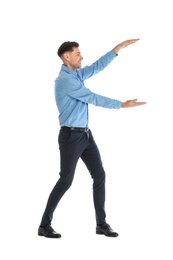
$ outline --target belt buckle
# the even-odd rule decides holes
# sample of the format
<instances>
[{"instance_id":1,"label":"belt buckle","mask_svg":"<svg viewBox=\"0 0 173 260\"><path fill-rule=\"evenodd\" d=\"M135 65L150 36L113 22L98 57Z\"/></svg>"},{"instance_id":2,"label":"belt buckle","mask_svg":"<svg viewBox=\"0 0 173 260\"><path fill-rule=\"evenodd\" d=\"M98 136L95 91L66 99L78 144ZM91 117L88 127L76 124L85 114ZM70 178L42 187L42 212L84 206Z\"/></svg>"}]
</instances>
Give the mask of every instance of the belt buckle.
<instances>
[{"instance_id":1,"label":"belt buckle","mask_svg":"<svg viewBox=\"0 0 173 260\"><path fill-rule=\"evenodd\" d=\"M86 132L86 134L89 130L89 128L85 128L84 132Z\"/></svg>"}]
</instances>

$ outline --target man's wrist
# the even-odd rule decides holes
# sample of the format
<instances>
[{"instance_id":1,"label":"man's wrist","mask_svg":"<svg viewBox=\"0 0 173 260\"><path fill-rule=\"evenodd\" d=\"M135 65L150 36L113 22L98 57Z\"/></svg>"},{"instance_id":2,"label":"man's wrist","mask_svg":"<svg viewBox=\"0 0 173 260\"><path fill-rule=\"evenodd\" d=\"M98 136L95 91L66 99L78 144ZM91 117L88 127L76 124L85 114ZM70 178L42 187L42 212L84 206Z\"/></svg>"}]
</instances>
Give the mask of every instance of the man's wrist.
<instances>
[{"instance_id":1,"label":"man's wrist","mask_svg":"<svg viewBox=\"0 0 173 260\"><path fill-rule=\"evenodd\" d=\"M121 48L118 47L120 46L117 46L113 49L115 54L118 55L118 51L119 52Z\"/></svg>"}]
</instances>

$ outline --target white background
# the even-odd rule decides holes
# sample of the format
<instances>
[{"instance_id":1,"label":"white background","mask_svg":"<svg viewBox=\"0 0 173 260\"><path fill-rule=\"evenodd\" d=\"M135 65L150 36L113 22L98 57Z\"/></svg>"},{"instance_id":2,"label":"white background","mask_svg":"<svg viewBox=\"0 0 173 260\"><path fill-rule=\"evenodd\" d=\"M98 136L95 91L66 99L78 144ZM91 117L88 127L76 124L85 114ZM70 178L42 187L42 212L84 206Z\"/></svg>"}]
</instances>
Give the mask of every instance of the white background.
<instances>
[{"instance_id":1,"label":"white background","mask_svg":"<svg viewBox=\"0 0 173 260\"><path fill-rule=\"evenodd\" d=\"M0 55L0 101L1 127L0 142L1 162L0 166L1 234L1 252L4 260L9 259L76 259L113 259L122 260L131 259L136 260L173 259L173 224L172 201L173 197L172 180L173 169L172 162L173 141L172 136L172 66L173 54L172 23L172 4L170 0L160 1L152 0L142 1L136 0L108 1L81 1L77 0L55 1L31 1L4 1L0 5L0 24L1 28ZM124 101L128 99L138 98L139 101L146 101L147 105L129 109L111 110L90 106L90 126L100 150L107 177L106 188L106 201L107 221L119 235L118 239L95 235L95 218L92 197L92 181L88 172L82 162L78 164L73 185L63 198L55 212L52 226L63 235L61 239L53 240L37 236L37 231L48 196L59 176L59 153L57 139L59 129L58 114L54 98L54 80L59 72L61 62L56 53L60 44L66 40L79 42L81 52L84 58L83 65L89 65L120 42L132 38L141 38L138 42L121 51L116 59L102 72L87 81L86 86L97 93Z\"/></svg>"}]
</instances>

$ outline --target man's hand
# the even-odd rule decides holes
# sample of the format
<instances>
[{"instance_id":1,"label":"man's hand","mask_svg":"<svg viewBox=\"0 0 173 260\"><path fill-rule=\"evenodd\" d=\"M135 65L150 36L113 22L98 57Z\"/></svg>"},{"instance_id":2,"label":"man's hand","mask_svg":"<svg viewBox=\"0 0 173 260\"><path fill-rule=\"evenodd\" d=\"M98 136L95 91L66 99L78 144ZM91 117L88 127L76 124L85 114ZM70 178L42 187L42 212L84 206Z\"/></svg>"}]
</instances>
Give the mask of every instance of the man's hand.
<instances>
[{"instance_id":1,"label":"man's hand","mask_svg":"<svg viewBox=\"0 0 173 260\"><path fill-rule=\"evenodd\" d=\"M123 102L121 107L124 108L126 108L138 106L146 104L146 102L137 102L137 99L132 99L134 100L128 100L125 102Z\"/></svg>"},{"instance_id":2,"label":"man's hand","mask_svg":"<svg viewBox=\"0 0 173 260\"><path fill-rule=\"evenodd\" d=\"M124 48L130 45L131 44L135 43L136 41L141 40L139 38L137 39L132 39L124 41L116 46L116 48L115 46L113 50L117 55L119 51Z\"/></svg>"}]
</instances>

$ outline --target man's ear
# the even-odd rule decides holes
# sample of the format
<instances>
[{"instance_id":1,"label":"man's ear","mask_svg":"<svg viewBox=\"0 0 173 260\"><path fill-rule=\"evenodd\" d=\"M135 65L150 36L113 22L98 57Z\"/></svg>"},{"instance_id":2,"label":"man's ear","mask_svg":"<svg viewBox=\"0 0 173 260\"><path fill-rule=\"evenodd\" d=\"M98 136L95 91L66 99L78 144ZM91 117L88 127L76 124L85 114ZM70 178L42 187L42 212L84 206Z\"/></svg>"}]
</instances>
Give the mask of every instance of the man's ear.
<instances>
[{"instance_id":1,"label":"man's ear","mask_svg":"<svg viewBox=\"0 0 173 260\"><path fill-rule=\"evenodd\" d=\"M63 55L63 59L69 61L69 52L65 52Z\"/></svg>"}]
</instances>

